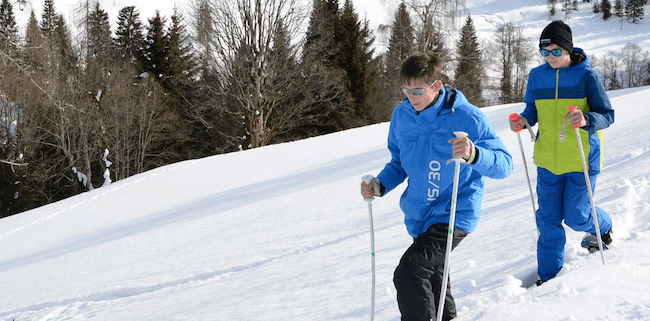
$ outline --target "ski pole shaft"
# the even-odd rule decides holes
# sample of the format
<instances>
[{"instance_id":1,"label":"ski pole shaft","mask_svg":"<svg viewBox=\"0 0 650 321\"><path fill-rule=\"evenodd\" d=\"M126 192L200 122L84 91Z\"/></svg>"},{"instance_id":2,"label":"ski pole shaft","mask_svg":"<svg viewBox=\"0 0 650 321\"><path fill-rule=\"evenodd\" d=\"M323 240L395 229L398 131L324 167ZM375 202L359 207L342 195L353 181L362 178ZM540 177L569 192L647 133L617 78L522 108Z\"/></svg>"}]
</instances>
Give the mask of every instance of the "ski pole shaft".
<instances>
[{"instance_id":1,"label":"ski pole shaft","mask_svg":"<svg viewBox=\"0 0 650 321\"><path fill-rule=\"evenodd\" d=\"M594 218L595 227L598 243L598 245L601 255L602 264L605 265L604 253L603 248L601 235L600 230L599 222L594 200L593 193L590 181L584 152L581 137L579 126L575 125L573 127L575 131L577 139L581 157L586 184L591 205L592 214ZM576 109L576 106L572 106L568 109L572 111Z\"/></svg>"},{"instance_id":2,"label":"ski pole shaft","mask_svg":"<svg viewBox=\"0 0 650 321\"><path fill-rule=\"evenodd\" d=\"M529 174L525 155L522 141L520 133L522 129L521 127L517 132L517 136L522 157L524 168L526 175L529 191L533 212L533 217L536 218L536 209L534 195L532 188L531 180ZM510 120L515 121L520 117L517 113L512 113L509 117ZM530 128L530 126L527 127ZM538 232L539 234L539 229Z\"/></svg>"},{"instance_id":3,"label":"ski pole shaft","mask_svg":"<svg viewBox=\"0 0 650 321\"><path fill-rule=\"evenodd\" d=\"M372 281L371 294L371 301L370 320L374 321L375 299L375 282L376 284L375 275L375 253L374 230L373 218L372 207L372 200L375 198L366 199L368 205L369 225L371 245L371 277ZM372 184L372 179L375 178L371 175L366 175L361 179L368 185ZM375 190L375 194L379 194L377 190ZM377 187L374 188L377 189Z\"/></svg>"},{"instance_id":4,"label":"ski pole shaft","mask_svg":"<svg viewBox=\"0 0 650 321\"><path fill-rule=\"evenodd\" d=\"M371 245L371 269L372 273L371 298L371 311L370 320L372 321L374 320L375 300L375 286L376 282L375 273L375 253L374 230L373 222L372 205L372 201L367 201L368 205L369 222Z\"/></svg>"},{"instance_id":5,"label":"ski pole shaft","mask_svg":"<svg viewBox=\"0 0 650 321\"><path fill-rule=\"evenodd\" d=\"M455 157L447 161L447 164L455 162L454 176L452 193L450 213L446 246L444 268L442 283L437 312L437 321L441 321L443 314L450 269L450 258L452 247L455 222L455 217L459 180L460 168L460 164L466 161L461 157ZM461 132L454 132L457 138L468 136L467 133Z\"/></svg>"}]
</instances>

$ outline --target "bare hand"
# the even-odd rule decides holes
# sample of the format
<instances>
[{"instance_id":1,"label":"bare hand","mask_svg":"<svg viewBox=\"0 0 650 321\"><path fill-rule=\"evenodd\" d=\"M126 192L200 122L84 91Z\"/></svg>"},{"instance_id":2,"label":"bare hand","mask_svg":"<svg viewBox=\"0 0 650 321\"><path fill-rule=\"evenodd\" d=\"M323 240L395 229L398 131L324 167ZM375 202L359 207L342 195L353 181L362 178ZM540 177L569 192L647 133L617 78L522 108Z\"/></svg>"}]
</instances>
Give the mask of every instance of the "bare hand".
<instances>
[{"instance_id":1,"label":"bare hand","mask_svg":"<svg viewBox=\"0 0 650 321\"><path fill-rule=\"evenodd\" d=\"M509 120L511 130L516 133L522 130L526 124L526 120L524 117L520 116L515 121Z\"/></svg>"},{"instance_id":2,"label":"bare hand","mask_svg":"<svg viewBox=\"0 0 650 321\"><path fill-rule=\"evenodd\" d=\"M571 123L572 127L576 128L577 127L583 127L587 125L587 121L582 111L578 109L574 109L576 110L569 111L568 116Z\"/></svg>"},{"instance_id":3,"label":"bare hand","mask_svg":"<svg viewBox=\"0 0 650 321\"><path fill-rule=\"evenodd\" d=\"M466 160L469 160L473 148L473 144L469 138L465 136L466 137L460 137L451 139L447 142L453 144L453 157L461 157Z\"/></svg>"},{"instance_id":4,"label":"bare hand","mask_svg":"<svg viewBox=\"0 0 650 321\"><path fill-rule=\"evenodd\" d=\"M376 196L381 196L375 193L375 187L378 191L379 189L379 183L380 185L379 179L375 178L373 178L371 182L367 185L363 180L361 183L361 193L362 197L366 200L372 199Z\"/></svg>"}]
</instances>

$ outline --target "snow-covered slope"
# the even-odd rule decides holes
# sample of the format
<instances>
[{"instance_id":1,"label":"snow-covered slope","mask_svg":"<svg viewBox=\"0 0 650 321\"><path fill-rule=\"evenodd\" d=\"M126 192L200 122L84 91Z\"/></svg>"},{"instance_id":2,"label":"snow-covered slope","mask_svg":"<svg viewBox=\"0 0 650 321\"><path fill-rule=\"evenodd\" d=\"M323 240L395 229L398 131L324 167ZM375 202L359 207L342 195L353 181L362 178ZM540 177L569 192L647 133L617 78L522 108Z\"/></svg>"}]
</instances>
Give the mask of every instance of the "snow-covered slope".
<instances>
[{"instance_id":1,"label":"snow-covered slope","mask_svg":"<svg viewBox=\"0 0 650 321\"><path fill-rule=\"evenodd\" d=\"M380 124L311 139L169 165L60 202L0 220L0 320L363 320L369 317L370 289L370 247L366 204L359 195L360 177L367 173L376 174L389 158L385 145L388 124ZM461 320L640 320L650 318L650 258L646 254L650 235L650 145L647 141L649 109L643 107L650 98L650 87L609 92L616 110L616 123L605 131L605 169L598 182L596 202L610 213L614 222L614 244L605 254L606 266L602 266L599 255L588 255L578 244L583 235L568 230L567 263L558 277L538 288L524 289L519 286L535 269L535 226L516 135L507 129L507 115L524 109L521 103L483 109L512 154L517 169L505 180L488 180L480 227L455 250L452 257L452 282ZM377 275L377 320L399 319L391 273L411 241L404 228L398 204L399 190L374 201ZM524 142L527 158L532 154L532 144Z\"/></svg>"},{"instance_id":2,"label":"snow-covered slope","mask_svg":"<svg viewBox=\"0 0 650 321\"><path fill-rule=\"evenodd\" d=\"M325 136L165 166L50 205L0 220L0 320L368 320L370 307L370 242L366 204L358 194L361 175L378 173L390 156L385 148L388 124L379 124ZM516 135L507 129L507 115L524 110L522 104L489 107L483 109L514 157L515 171L505 180L488 180L481 224L454 252L452 258L452 284L461 320L650 320L650 257L645 254L650 240L650 131L648 127L650 87L609 92L616 112L616 123L605 131L604 170L597 183L596 202L614 218L614 242L602 266L599 255L588 255L578 244L583 234L567 231L566 265L557 278L539 287L526 290L519 286L535 271L535 225ZM391 272L410 243L397 202L403 186L374 202L377 276L376 320L399 320ZM583 11L571 19L576 45L600 55L634 40L648 51L647 16L641 26L625 25L621 32L619 22L588 19L589 11ZM527 33L534 40L546 23L545 0L531 1L527 8L496 0L467 0L481 38L490 36L496 21L523 20ZM143 17L152 16L142 10L174 1L138 1ZM533 181L532 143L523 142ZM374 8L390 8L390 3L376 3ZM55 1L58 9L67 6L65 1ZM358 6L360 13L371 12Z\"/></svg>"}]
</instances>

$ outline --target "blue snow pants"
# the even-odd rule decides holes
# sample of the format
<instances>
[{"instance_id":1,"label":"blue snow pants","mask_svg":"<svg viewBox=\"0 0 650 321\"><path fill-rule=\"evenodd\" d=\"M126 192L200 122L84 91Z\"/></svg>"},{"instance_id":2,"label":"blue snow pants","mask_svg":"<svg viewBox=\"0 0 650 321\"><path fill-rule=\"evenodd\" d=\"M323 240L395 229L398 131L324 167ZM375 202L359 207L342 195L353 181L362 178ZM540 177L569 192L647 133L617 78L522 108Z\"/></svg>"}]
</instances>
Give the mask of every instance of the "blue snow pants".
<instances>
[{"instance_id":1,"label":"blue snow pants","mask_svg":"<svg viewBox=\"0 0 650 321\"><path fill-rule=\"evenodd\" d=\"M536 215L536 221L539 232L537 251L538 267L538 275L543 282L555 277L561 269L564 262L564 246L566 242L565 230L562 223L576 231L582 231L592 234L596 234L588 191L583 172L573 172L560 175L556 175L545 169L538 167L537 178L538 209ZM596 206L601 236L611 230L612 226L611 219L607 213ZM597 174L589 174L592 190L595 191Z\"/></svg>"}]
</instances>

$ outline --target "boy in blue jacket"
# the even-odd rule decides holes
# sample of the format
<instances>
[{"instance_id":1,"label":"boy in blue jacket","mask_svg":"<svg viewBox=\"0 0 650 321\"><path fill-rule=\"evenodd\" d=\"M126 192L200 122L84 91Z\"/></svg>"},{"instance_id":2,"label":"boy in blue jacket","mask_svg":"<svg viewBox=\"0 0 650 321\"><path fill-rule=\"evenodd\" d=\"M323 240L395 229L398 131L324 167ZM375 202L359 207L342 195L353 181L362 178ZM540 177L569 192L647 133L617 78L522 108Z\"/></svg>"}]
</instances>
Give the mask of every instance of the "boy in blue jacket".
<instances>
[{"instance_id":1,"label":"boy in blue jacket","mask_svg":"<svg viewBox=\"0 0 650 321\"><path fill-rule=\"evenodd\" d=\"M397 291L397 301L403 320L434 320L443 279L446 243L453 185L454 165L445 163L452 157L463 157L467 164L461 166L457 199L456 217L452 247L456 247L463 238L475 230L479 219L484 187L484 177L505 178L512 172L512 158L502 141L498 138L483 112L468 102L460 91L447 89L443 86L438 56L417 54L406 59L401 66L400 81L407 98L395 108L390 123L388 147L392 157L385 167L370 184L361 183L361 194L366 199L388 193L408 178L408 185L400 200L400 206L405 215L405 226L415 242L406 250L395 271L393 280ZM448 284L444 308L443 320L450 320L456 317L456 307ZM453 131L467 132L468 137L456 138Z\"/></svg>"},{"instance_id":2,"label":"boy in blue jacket","mask_svg":"<svg viewBox=\"0 0 650 321\"><path fill-rule=\"evenodd\" d=\"M582 143L587 160L588 172L592 190L595 190L596 178L602 167L602 130L614 122L614 112L601 80L591 68L589 59L582 49L573 47L571 28L559 19L548 24L541 34L539 44L540 52L546 59L546 63L530 71L525 98L526 107L518 119L511 121L511 130L516 131L527 124L539 126L534 153L537 175L538 209L536 213L536 221L539 232L537 251L539 285L555 277L562 267L564 260L565 231L562 222L574 230L588 232L582 246L592 249L597 246L596 231L578 143L573 126L580 127ZM607 213L600 208L596 208L603 243L608 246L612 241L611 234L612 222ZM576 110L568 111L569 106L576 106ZM566 136L561 143L560 135Z\"/></svg>"}]
</instances>

